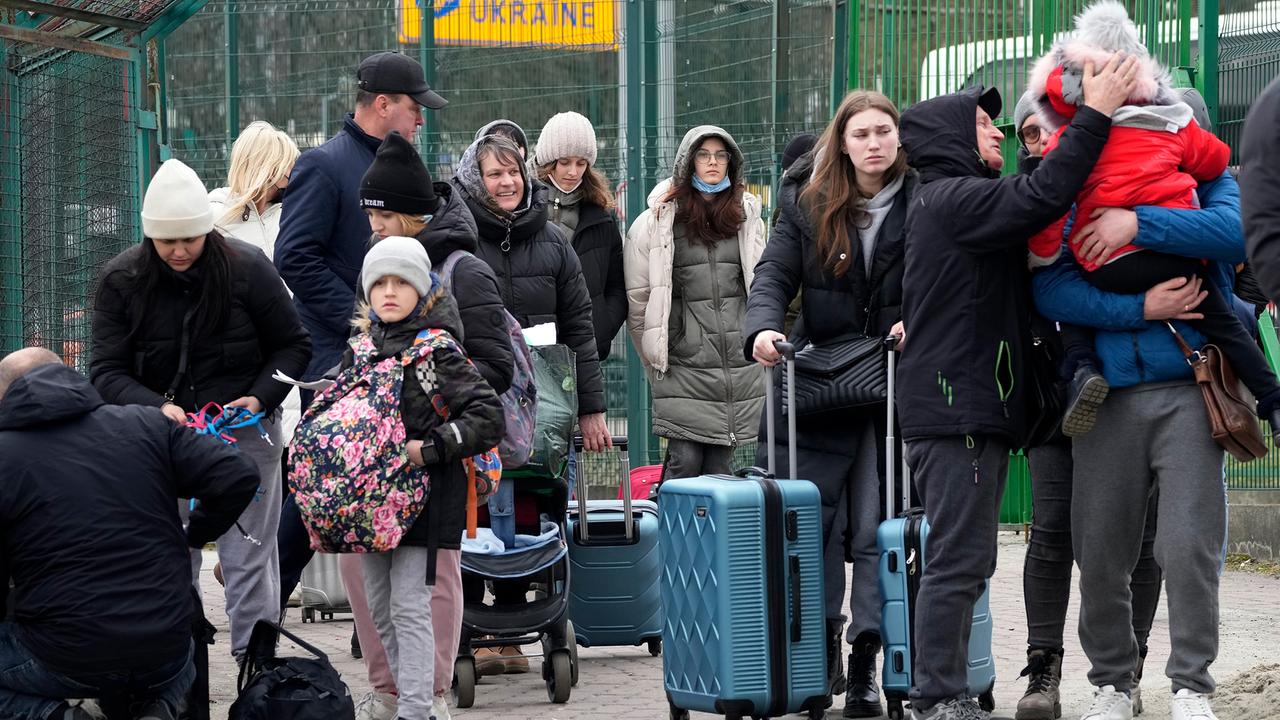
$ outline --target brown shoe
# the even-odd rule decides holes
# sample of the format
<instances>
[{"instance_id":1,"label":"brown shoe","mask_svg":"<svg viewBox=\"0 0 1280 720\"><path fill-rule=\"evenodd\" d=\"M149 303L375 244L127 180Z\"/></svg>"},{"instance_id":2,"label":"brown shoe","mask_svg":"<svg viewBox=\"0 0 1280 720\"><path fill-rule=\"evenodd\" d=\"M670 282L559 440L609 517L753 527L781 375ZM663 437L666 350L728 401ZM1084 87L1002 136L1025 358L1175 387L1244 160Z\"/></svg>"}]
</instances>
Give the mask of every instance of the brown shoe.
<instances>
[{"instance_id":1,"label":"brown shoe","mask_svg":"<svg viewBox=\"0 0 1280 720\"><path fill-rule=\"evenodd\" d=\"M479 676L494 676L503 674L506 670L506 664L504 659L497 648L489 648L485 647L476 649L474 653L476 671Z\"/></svg>"},{"instance_id":2,"label":"brown shoe","mask_svg":"<svg viewBox=\"0 0 1280 720\"><path fill-rule=\"evenodd\" d=\"M523 654L520 648L516 646L506 646L501 648L500 653L504 661L506 674L520 674L529 672L529 661Z\"/></svg>"}]
</instances>

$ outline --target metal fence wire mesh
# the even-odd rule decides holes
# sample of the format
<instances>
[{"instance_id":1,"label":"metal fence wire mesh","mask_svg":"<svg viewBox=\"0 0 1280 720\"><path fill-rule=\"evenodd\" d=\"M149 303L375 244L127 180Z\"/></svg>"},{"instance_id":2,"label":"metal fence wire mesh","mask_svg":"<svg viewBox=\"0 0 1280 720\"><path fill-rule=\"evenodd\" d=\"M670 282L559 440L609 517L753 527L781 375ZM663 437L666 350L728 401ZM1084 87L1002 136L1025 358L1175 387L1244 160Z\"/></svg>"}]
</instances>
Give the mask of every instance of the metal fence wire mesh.
<instances>
[{"instance_id":1,"label":"metal fence wire mesh","mask_svg":"<svg viewBox=\"0 0 1280 720\"><path fill-rule=\"evenodd\" d=\"M87 372L91 305L90 290L99 269L110 258L138 239L137 164L134 129L129 116L128 62L0 40L5 62L3 91L5 148L0 207L0 224L4 233L0 294L5 300L1 330L6 349L38 344L58 352L68 364Z\"/></svg>"}]
</instances>

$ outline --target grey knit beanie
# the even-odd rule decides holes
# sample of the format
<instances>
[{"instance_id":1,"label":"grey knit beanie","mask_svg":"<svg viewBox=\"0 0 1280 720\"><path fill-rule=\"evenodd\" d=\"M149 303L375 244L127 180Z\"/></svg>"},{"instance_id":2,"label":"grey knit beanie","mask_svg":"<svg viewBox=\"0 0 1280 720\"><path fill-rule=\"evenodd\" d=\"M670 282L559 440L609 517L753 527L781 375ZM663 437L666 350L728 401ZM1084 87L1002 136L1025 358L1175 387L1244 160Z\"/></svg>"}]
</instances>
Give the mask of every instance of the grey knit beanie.
<instances>
[{"instance_id":1,"label":"grey knit beanie","mask_svg":"<svg viewBox=\"0 0 1280 720\"><path fill-rule=\"evenodd\" d=\"M1027 119L1036 112L1036 104L1034 98L1025 92L1018 100L1015 107L1014 116L1014 133L1019 132Z\"/></svg>"},{"instance_id":2,"label":"grey knit beanie","mask_svg":"<svg viewBox=\"0 0 1280 720\"><path fill-rule=\"evenodd\" d=\"M539 167L567 157L583 157L594 167L597 157L597 147L595 131L589 119L576 112L569 111L556 114L547 121L539 135L535 153L535 162Z\"/></svg>"},{"instance_id":3,"label":"grey knit beanie","mask_svg":"<svg viewBox=\"0 0 1280 720\"><path fill-rule=\"evenodd\" d=\"M402 278L412 286L421 298L427 297L430 293L432 285L431 274L431 262L425 249L417 239L400 236L390 236L376 243L365 255L361 272L361 284L364 300L368 302L372 288L376 281L385 276L392 275Z\"/></svg>"}]
</instances>

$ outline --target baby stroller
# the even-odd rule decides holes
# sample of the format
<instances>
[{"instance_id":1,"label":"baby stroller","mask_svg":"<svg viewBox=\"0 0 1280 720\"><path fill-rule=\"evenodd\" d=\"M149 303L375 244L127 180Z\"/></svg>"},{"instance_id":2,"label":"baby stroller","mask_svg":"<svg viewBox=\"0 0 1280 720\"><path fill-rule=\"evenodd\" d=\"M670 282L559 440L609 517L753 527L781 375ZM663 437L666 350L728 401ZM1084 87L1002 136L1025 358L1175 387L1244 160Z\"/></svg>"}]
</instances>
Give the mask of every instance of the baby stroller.
<instances>
[{"instance_id":1,"label":"baby stroller","mask_svg":"<svg viewBox=\"0 0 1280 720\"><path fill-rule=\"evenodd\" d=\"M500 540L490 528L481 528L476 541L463 542L461 561L464 582L517 580L533 584L535 599L516 605L492 605L470 600L465 603L459 650L455 663L454 692L457 708L473 707L477 674L474 649L540 644L543 658L541 670L550 702L561 704L567 702L578 675L577 646L571 623L567 620L569 565L565 540L568 493L567 483L561 478L522 477L514 481L505 478L498 490L527 507L532 503L541 522L536 531L526 523L515 537L514 547Z\"/></svg>"}]
</instances>

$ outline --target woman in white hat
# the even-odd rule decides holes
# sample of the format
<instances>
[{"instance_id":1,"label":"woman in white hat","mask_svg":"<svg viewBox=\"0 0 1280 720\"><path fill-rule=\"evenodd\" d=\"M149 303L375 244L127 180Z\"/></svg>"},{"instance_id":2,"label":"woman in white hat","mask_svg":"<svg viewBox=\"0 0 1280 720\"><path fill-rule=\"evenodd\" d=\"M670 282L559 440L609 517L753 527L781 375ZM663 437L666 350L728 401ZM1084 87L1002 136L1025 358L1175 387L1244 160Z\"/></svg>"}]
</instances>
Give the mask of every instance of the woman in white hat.
<instances>
[{"instance_id":1,"label":"woman in white hat","mask_svg":"<svg viewBox=\"0 0 1280 720\"><path fill-rule=\"evenodd\" d=\"M276 536L281 498L281 443L278 409L289 388L271 378L276 369L298 378L310 360L311 344L286 289L270 260L254 245L218 233L204 185L194 171L176 159L162 164L145 192L141 216L144 241L117 255L105 266L96 291L90 378L107 403L150 405L160 409L171 421L182 424L209 403L262 415L260 424L231 431L237 447L256 463L262 479L258 494L232 529L216 541L226 583L226 607L230 620L232 654L242 657L257 619L278 620L280 591ZM193 570L200 569L200 549L192 550Z\"/></svg>"}]
</instances>

